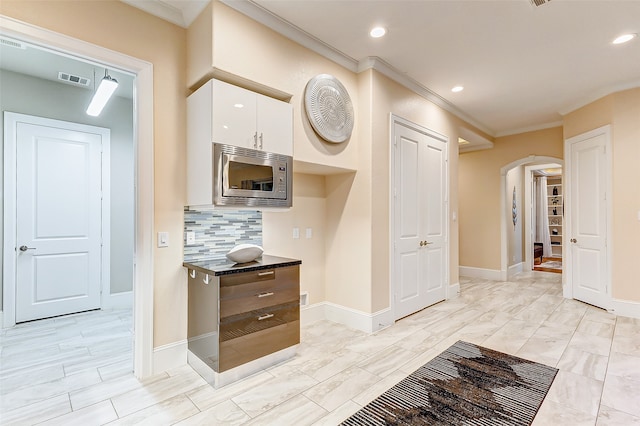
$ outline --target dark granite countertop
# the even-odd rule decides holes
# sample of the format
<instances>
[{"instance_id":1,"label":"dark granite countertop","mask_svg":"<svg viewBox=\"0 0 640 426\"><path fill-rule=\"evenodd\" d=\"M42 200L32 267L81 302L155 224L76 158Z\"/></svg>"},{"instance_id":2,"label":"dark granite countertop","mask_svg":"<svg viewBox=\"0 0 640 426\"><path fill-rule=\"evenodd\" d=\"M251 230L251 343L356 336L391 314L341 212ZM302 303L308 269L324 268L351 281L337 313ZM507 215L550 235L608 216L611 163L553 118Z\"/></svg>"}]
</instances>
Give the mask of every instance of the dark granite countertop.
<instances>
[{"instance_id":1,"label":"dark granite countertop","mask_svg":"<svg viewBox=\"0 0 640 426\"><path fill-rule=\"evenodd\" d=\"M199 272L216 276L255 271L260 270L292 266L301 264L302 260L293 259L267 255L263 255L254 261L245 263L235 263L225 258L218 258L201 260L189 262L184 262L183 266L189 269L198 271Z\"/></svg>"}]
</instances>

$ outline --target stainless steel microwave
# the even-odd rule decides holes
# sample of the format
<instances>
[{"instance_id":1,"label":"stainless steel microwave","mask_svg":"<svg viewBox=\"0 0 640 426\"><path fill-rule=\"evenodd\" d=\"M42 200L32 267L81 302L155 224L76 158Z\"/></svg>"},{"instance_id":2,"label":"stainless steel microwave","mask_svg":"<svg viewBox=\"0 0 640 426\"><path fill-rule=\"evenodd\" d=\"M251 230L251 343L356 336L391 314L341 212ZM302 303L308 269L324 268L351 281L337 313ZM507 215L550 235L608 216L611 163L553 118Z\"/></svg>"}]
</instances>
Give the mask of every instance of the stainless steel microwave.
<instances>
[{"instance_id":1,"label":"stainless steel microwave","mask_svg":"<svg viewBox=\"0 0 640 426\"><path fill-rule=\"evenodd\" d=\"M213 150L213 200L215 206L270 207L292 207L292 157L284 155L229 145L214 143Z\"/></svg>"}]
</instances>

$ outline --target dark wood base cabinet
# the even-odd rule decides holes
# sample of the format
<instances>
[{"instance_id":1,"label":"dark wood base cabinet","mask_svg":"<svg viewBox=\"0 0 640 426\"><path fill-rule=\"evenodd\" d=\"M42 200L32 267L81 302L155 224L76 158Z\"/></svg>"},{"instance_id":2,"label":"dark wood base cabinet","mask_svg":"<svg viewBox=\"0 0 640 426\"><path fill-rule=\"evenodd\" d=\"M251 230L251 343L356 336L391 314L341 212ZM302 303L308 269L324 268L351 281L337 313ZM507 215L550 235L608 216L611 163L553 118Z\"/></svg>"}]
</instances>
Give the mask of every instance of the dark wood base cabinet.
<instances>
[{"instance_id":1,"label":"dark wood base cabinet","mask_svg":"<svg viewBox=\"0 0 640 426\"><path fill-rule=\"evenodd\" d=\"M300 340L299 277L299 265L295 265L228 274L218 276L197 271L194 276L189 275L189 298L188 345L190 353L196 356L215 373L222 373L299 344Z\"/></svg>"}]
</instances>

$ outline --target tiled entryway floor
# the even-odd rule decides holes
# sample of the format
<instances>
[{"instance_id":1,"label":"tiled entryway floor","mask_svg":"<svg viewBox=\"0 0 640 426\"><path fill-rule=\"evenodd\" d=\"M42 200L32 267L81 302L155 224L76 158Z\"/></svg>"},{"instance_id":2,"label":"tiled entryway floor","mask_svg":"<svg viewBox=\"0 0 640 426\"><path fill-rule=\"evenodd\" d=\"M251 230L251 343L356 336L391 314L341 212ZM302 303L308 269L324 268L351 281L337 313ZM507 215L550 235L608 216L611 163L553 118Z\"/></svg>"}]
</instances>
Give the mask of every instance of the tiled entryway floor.
<instances>
[{"instance_id":1,"label":"tiled entryway floor","mask_svg":"<svg viewBox=\"0 0 640 426\"><path fill-rule=\"evenodd\" d=\"M302 339L296 358L216 391L187 365L138 382L131 374L130 333L129 313L82 314L20 326L2 332L0 378L2 424L23 424L96 425L100 424L199 425L255 424L264 425L335 425L460 339L554 366L560 370L535 420L533 425L640 425L640 320L616 316L580 302L563 299L559 274L532 272L519 275L511 283L461 278L461 296L414 314L371 336L324 320L302 328ZM82 327L82 342L69 336L73 334L69 320ZM113 333L113 343L102 339L108 333Z\"/></svg>"}]
</instances>

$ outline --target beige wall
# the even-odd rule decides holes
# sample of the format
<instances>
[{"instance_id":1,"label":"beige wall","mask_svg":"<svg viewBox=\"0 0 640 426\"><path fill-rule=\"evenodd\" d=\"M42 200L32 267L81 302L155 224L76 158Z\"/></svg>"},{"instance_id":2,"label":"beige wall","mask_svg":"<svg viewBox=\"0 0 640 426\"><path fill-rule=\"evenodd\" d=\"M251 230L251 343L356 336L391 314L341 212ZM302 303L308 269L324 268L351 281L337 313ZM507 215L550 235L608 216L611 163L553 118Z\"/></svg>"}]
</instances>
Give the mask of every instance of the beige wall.
<instances>
[{"instance_id":1,"label":"beige wall","mask_svg":"<svg viewBox=\"0 0 640 426\"><path fill-rule=\"evenodd\" d=\"M632 89L607 96L569 114L564 117L565 138L569 138L608 124L612 126L612 162L613 170L612 181L613 189L612 200L613 208L612 227L612 296L617 299L640 302L640 280L638 276L637 262L640 257L640 222L637 215L640 210L640 151L640 89Z\"/></svg>"},{"instance_id":2,"label":"beige wall","mask_svg":"<svg viewBox=\"0 0 640 426\"><path fill-rule=\"evenodd\" d=\"M152 63L154 74L154 120L155 218L154 231L169 231L171 247L154 250L154 347L186 339L186 274L182 266L182 250L183 207L185 196L185 165L186 103L185 99L186 75L186 30L118 1L22 1L4 0L0 4L0 14L10 17L135 57Z\"/></svg>"},{"instance_id":3,"label":"beige wall","mask_svg":"<svg viewBox=\"0 0 640 426\"><path fill-rule=\"evenodd\" d=\"M389 237L389 173L390 113L415 123L443 135L448 138L449 198L449 219L450 233L449 237L450 259L449 284L458 283L458 222L451 220L451 214L458 211L458 180L457 176L458 158L458 149L457 142L460 127L464 126L480 134L480 132L453 115L383 75L377 72L372 72L372 108L370 121L372 128L372 173L371 184L373 189L372 212L372 226L374 230L372 240L372 261L373 269L372 280L373 292L372 308L374 312L389 306L389 259L391 255Z\"/></svg>"},{"instance_id":4,"label":"beige wall","mask_svg":"<svg viewBox=\"0 0 640 426\"><path fill-rule=\"evenodd\" d=\"M300 292L309 292L309 304L325 301L325 250L326 244L327 202L324 176L294 173L294 189L293 208L283 211L264 211L262 216L263 226L263 247L268 254L303 260L300 270ZM300 233L300 239L292 238L294 227L298 228ZM312 237L307 239L306 234L307 227L311 229Z\"/></svg>"},{"instance_id":5,"label":"beige wall","mask_svg":"<svg viewBox=\"0 0 640 426\"><path fill-rule=\"evenodd\" d=\"M459 158L459 174L458 195L459 199L460 265L465 266L493 270L501 270L501 254L500 227L501 216L500 211L501 195L501 168L513 162L533 155L563 158L563 139L562 126L520 134L496 138L492 149L462 153Z\"/></svg>"},{"instance_id":6,"label":"beige wall","mask_svg":"<svg viewBox=\"0 0 640 426\"><path fill-rule=\"evenodd\" d=\"M517 166L508 171L506 175L505 198L505 215L507 222L507 265L512 266L521 263L524 259L523 255L524 245L523 230L524 232L524 216L525 214L523 202L524 198L524 170L523 166ZM516 224L513 224L513 193L515 187L516 212Z\"/></svg>"}]
</instances>

